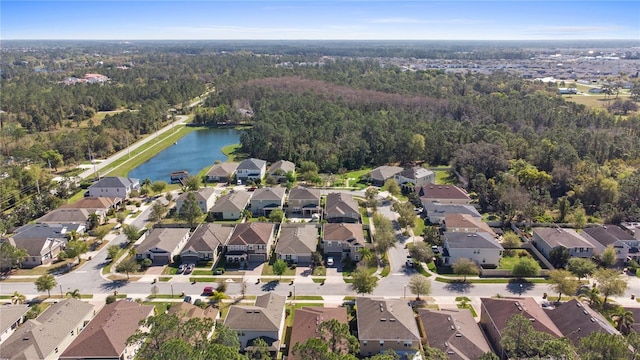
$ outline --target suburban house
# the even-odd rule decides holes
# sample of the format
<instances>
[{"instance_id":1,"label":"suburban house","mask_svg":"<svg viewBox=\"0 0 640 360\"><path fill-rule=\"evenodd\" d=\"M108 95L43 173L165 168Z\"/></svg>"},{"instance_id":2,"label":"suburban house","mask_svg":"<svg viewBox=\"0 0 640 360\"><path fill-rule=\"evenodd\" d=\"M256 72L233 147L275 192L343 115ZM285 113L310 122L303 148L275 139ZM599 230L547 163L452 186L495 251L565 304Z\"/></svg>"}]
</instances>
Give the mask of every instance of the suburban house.
<instances>
[{"instance_id":1,"label":"suburban house","mask_svg":"<svg viewBox=\"0 0 640 360\"><path fill-rule=\"evenodd\" d=\"M271 252L272 247L274 240L274 235L275 225L271 223L255 222L250 223L242 223L237 225L230 238L227 243L225 256L227 263L260 262L266 262Z\"/></svg>"},{"instance_id":2,"label":"suburban house","mask_svg":"<svg viewBox=\"0 0 640 360\"><path fill-rule=\"evenodd\" d=\"M426 211L426 216L432 224L441 224L445 220L445 216L449 214L465 214L469 215L474 218L481 219L481 215L475 207L471 205L453 204L446 204L427 202L423 202L423 208L425 213Z\"/></svg>"},{"instance_id":3,"label":"suburban house","mask_svg":"<svg viewBox=\"0 0 640 360\"><path fill-rule=\"evenodd\" d=\"M611 246L616 250L616 260L619 262L626 262L628 258L636 260L640 259L640 252L639 247L640 239L635 238L632 234L615 225L608 225L606 226L600 226L585 228L582 231L581 235L594 246L594 255L601 255L606 247Z\"/></svg>"},{"instance_id":4,"label":"suburban house","mask_svg":"<svg viewBox=\"0 0 640 360\"><path fill-rule=\"evenodd\" d=\"M319 325L323 322L335 319L340 323L348 324L348 315L345 307L333 307L335 308L310 306L301 308L295 310L295 315L292 327L289 348L290 349L288 359L291 360L306 360L292 354L292 350L296 343L304 344L308 340L312 338L318 338L320 334L318 332Z\"/></svg>"},{"instance_id":5,"label":"suburban house","mask_svg":"<svg viewBox=\"0 0 640 360\"><path fill-rule=\"evenodd\" d=\"M247 207L251 194L243 191L239 192L234 191L220 197L210 211L215 219L222 220L236 220L241 218L243 210Z\"/></svg>"},{"instance_id":6,"label":"suburban house","mask_svg":"<svg viewBox=\"0 0 640 360\"><path fill-rule=\"evenodd\" d=\"M348 258L355 261L360 261L359 249L366 246L366 242L361 224L337 223L327 223L323 225L323 251L326 256L335 258L336 260Z\"/></svg>"},{"instance_id":7,"label":"suburban house","mask_svg":"<svg viewBox=\"0 0 640 360\"><path fill-rule=\"evenodd\" d=\"M392 166L381 166L374 169L368 174L368 178L372 185L382 187L387 180L392 179L399 173L404 170L402 167Z\"/></svg>"},{"instance_id":8,"label":"suburban house","mask_svg":"<svg viewBox=\"0 0 640 360\"><path fill-rule=\"evenodd\" d=\"M268 176L276 179L278 183L286 182L288 173L295 173L295 164L292 162L284 160L280 160L270 165L268 172Z\"/></svg>"},{"instance_id":9,"label":"suburban house","mask_svg":"<svg viewBox=\"0 0 640 360\"><path fill-rule=\"evenodd\" d=\"M26 320L25 315L29 310L29 306L25 304L3 304L0 308L0 345L10 336L14 333L14 331ZM2 356L4 352L0 351L0 356Z\"/></svg>"},{"instance_id":10,"label":"suburban house","mask_svg":"<svg viewBox=\"0 0 640 360\"><path fill-rule=\"evenodd\" d=\"M467 233L478 232L485 232L490 234L495 237L496 235L492 228L486 223L481 220L480 218L474 217L468 214L445 214L444 219L442 225L445 231L456 232L463 232Z\"/></svg>"},{"instance_id":11,"label":"suburban house","mask_svg":"<svg viewBox=\"0 0 640 360\"><path fill-rule=\"evenodd\" d=\"M203 214L206 214L214 205L216 201L216 192L215 188L201 188L197 191L193 192L194 195L199 207ZM178 196L176 200L176 211L179 213L190 192L186 192Z\"/></svg>"},{"instance_id":12,"label":"suburban house","mask_svg":"<svg viewBox=\"0 0 640 360\"><path fill-rule=\"evenodd\" d=\"M555 228L534 228L533 231L532 241L536 248L549 260L551 250L559 246L568 249L571 257L591 258L594 254L594 245L588 241L574 230L573 229Z\"/></svg>"},{"instance_id":13,"label":"suburban house","mask_svg":"<svg viewBox=\"0 0 640 360\"><path fill-rule=\"evenodd\" d=\"M420 167L412 167L395 174L394 178L399 185L407 188L414 189L417 187L429 184L435 184L435 174L433 171Z\"/></svg>"},{"instance_id":14,"label":"suburban house","mask_svg":"<svg viewBox=\"0 0 640 360\"><path fill-rule=\"evenodd\" d=\"M174 314L178 316L181 320L187 321L192 318L196 318L201 319L209 318L217 321L220 317L220 310L212 306L207 306L205 309L187 302L183 301L178 303L175 303L166 311L170 314Z\"/></svg>"},{"instance_id":15,"label":"suburban house","mask_svg":"<svg viewBox=\"0 0 640 360\"><path fill-rule=\"evenodd\" d=\"M317 213L322 213L321 202L321 195L320 190L313 188L307 188L298 186L293 188L289 191L287 210L288 214L301 214L304 216L310 216Z\"/></svg>"},{"instance_id":16,"label":"suburban house","mask_svg":"<svg viewBox=\"0 0 640 360\"><path fill-rule=\"evenodd\" d=\"M108 197L125 199L130 195L131 191L138 190L140 189L140 184L139 179L120 177L106 177L101 179L97 182L89 186L87 193L89 197Z\"/></svg>"},{"instance_id":17,"label":"suburban house","mask_svg":"<svg viewBox=\"0 0 640 360\"><path fill-rule=\"evenodd\" d=\"M198 226L192 234L180 253L182 263L196 263L200 261L212 261L216 264L234 229L233 225L229 226L215 223L206 223Z\"/></svg>"},{"instance_id":18,"label":"suburban house","mask_svg":"<svg viewBox=\"0 0 640 360\"><path fill-rule=\"evenodd\" d=\"M252 158L241 161L236 169L236 177L238 181L245 183L250 180L256 182L260 182L264 177L266 173L266 161L253 158Z\"/></svg>"},{"instance_id":19,"label":"suburban house","mask_svg":"<svg viewBox=\"0 0 640 360\"><path fill-rule=\"evenodd\" d=\"M207 182L230 183L233 177L236 173L236 170L239 164L234 162L223 162L225 163L214 164L211 169L207 172L206 176Z\"/></svg>"},{"instance_id":20,"label":"suburban house","mask_svg":"<svg viewBox=\"0 0 640 360\"><path fill-rule=\"evenodd\" d=\"M115 209L122 202L122 198L100 197L86 197L73 203L60 206L59 208L70 209L86 209L90 211L90 212L94 212L101 216L105 216L110 209Z\"/></svg>"},{"instance_id":21,"label":"suburban house","mask_svg":"<svg viewBox=\"0 0 640 360\"><path fill-rule=\"evenodd\" d=\"M28 224L17 229L15 234L11 237L1 241L7 241L15 247L23 249L27 252L28 256L22 261L21 266L25 268L32 268L39 265L48 264L55 260L68 241L69 233L75 232L78 234L83 234L86 227L82 224Z\"/></svg>"},{"instance_id":22,"label":"suburban house","mask_svg":"<svg viewBox=\"0 0 640 360\"><path fill-rule=\"evenodd\" d=\"M312 253L316 251L318 243L318 230L316 226L311 224L297 225L299 224L283 224L280 230L280 236L275 249L278 258L286 260L289 263L295 263L299 266L307 266L312 264Z\"/></svg>"},{"instance_id":23,"label":"suburban house","mask_svg":"<svg viewBox=\"0 0 640 360\"><path fill-rule=\"evenodd\" d=\"M269 216L272 210L281 209L284 207L286 189L278 186L279 187L267 187L256 189L250 200L250 209L253 214L259 216Z\"/></svg>"},{"instance_id":24,"label":"suburban house","mask_svg":"<svg viewBox=\"0 0 640 360\"><path fill-rule=\"evenodd\" d=\"M240 347L242 351L250 350L253 344L253 341L259 338L265 340L270 347L271 352L275 352L279 351L281 342L285 328L285 305L286 299L284 296L273 293L268 293L257 297L254 306L238 305L234 305L230 306L226 317L224 321L224 325L237 332L241 345Z\"/></svg>"},{"instance_id":25,"label":"suburban house","mask_svg":"<svg viewBox=\"0 0 640 360\"><path fill-rule=\"evenodd\" d=\"M175 255L179 255L183 247L186 243L189 237L189 228L155 228L150 231L146 237L136 248L136 259L141 260L147 258L152 260L154 266L162 265L166 265L172 262Z\"/></svg>"},{"instance_id":26,"label":"suburban house","mask_svg":"<svg viewBox=\"0 0 640 360\"><path fill-rule=\"evenodd\" d=\"M553 322L537 302L530 296L525 298L480 298L481 302L480 325L497 355L502 359L506 359L508 355L504 350L500 344L501 338L501 334L506 327L509 319L514 315L519 314L531 320L531 324L535 330L544 332L558 338L563 337L563 334Z\"/></svg>"},{"instance_id":27,"label":"suburban house","mask_svg":"<svg viewBox=\"0 0 640 360\"><path fill-rule=\"evenodd\" d=\"M447 354L449 359L478 359L484 354L492 351L480 327L469 309L444 309L440 310L428 309L418 309L419 320L426 336L426 339L430 347L438 349Z\"/></svg>"},{"instance_id":28,"label":"suburban house","mask_svg":"<svg viewBox=\"0 0 640 360\"><path fill-rule=\"evenodd\" d=\"M446 231L443 237L443 261L444 265L453 265L458 259L463 258L471 259L477 264L481 266L498 266L504 249L494 236L485 232L466 233L458 232L450 232Z\"/></svg>"},{"instance_id":29,"label":"suburban house","mask_svg":"<svg viewBox=\"0 0 640 360\"><path fill-rule=\"evenodd\" d=\"M62 208L58 208L49 212L40 218L36 220L37 223L48 224L72 223L87 225L89 218L93 211L86 209ZM99 223L103 222L106 215L106 212L102 213L96 213L99 218Z\"/></svg>"},{"instance_id":30,"label":"suburban house","mask_svg":"<svg viewBox=\"0 0 640 360\"><path fill-rule=\"evenodd\" d=\"M416 192L422 203L434 202L444 204L468 204L472 201L465 190L454 185L442 185L430 184L416 187Z\"/></svg>"},{"instance_id":31,"label":"suburban house","mask_svg":"<svg viewBox=\"0 0 640 360\"><path fill-rule=\"evenodd\" d=\"M325 214L324 219L330 223L359 223L360 219L359 206L351 194L343 193L330 193L326 196L325 205Z\"/></svg>"},{"instance_id":32,"label":"suburban house","mask_svg":"<svg viewBox=\"0 0 640 360\"><path fill-rule=\"evenodd\" d=\"M139 329L139 322L154 314L154 305L143 305L132 301L120 300L109 304L105 305L95 317L88 323L84 329L61 355L60 360L77 360L92 359L111 360L130 359L134 357L138 347L137 345L127 345L127 339Z\"/></svg>"},{"instance_id":33,"label":"suburban house","mask_svg":"<svg viewBox=\"0 0 640 360\"><path fill-rule=\"evenodd\" d=\"M371 356L375 354L384 352L390 348L401 356L407 356L418 351L421 345L420 335L413 310L405 300L361 297L357 297L356 300L358 337L360 345L360 355L365 356Z\"/></svg>"},{"instance_id":34,"label":"suburban house","mask_svg":"<svg viewBox=\"0 0 640 360\"><path fill-rule=\"evenodd\" d=\"M621 335L602 315L585 304L575 299L561 304L552 309L546 311L546 313L563 335L573 342L576 347L579 345L581 339L587 337L594 332L600 332L610 334Z\"/></svg>"},{"instance_id":35,"label":"suburban house","mask_svg":"<svg viewBox=\"0 0 640 360\"><path fill-rule=\"evenodd\" d=\"M35 319L28 320L24 323L8 338L3 342L0 352L0 359L32 359L57 360L65 350L77 337L89 321L94 315L94 306L90 304L74 298L70 298L52 304L39 316Z\"/></svg>"},{"instance_id":36,"label":"suburban house","mask_svg":"<svg viewBox=\"0 0 640 360\"><path fill-rule=\"evenodd\" d=\"M620 225L622 228L628 231L632 234L633 234L635 238L640 240L640 222L622 222Z\"/></svg>"}]
</instances>

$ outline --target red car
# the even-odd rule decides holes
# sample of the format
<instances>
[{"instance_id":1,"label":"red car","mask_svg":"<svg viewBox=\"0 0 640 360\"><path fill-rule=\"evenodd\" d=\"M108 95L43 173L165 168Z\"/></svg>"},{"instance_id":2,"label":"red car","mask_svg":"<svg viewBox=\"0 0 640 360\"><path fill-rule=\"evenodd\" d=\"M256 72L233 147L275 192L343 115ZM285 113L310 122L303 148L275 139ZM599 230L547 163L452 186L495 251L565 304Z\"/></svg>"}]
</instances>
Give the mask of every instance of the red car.
<instances>
[{"instance_id":1,"label":"red car","mask_svg":"<svg viewBox=\"0 0 640 360\"><path fill-rule=\"evenodd\" d=\"M213 287L209 286L208 286L203 289L203 295L205 295L209 296L213 295Z\"/></svg>"}]
</instances>

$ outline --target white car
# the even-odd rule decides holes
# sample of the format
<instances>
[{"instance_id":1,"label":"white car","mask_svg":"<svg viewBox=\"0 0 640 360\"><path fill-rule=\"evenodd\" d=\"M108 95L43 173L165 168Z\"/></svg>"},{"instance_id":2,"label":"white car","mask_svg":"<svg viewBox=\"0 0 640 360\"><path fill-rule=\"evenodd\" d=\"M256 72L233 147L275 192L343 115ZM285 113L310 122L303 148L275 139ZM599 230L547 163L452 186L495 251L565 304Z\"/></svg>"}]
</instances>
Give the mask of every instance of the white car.
<instances>
[{"instance_id":1,"label":"white car","mask_svg":"<svg viewBox=\"0 0 640 360\"><path fill-rule=\"evenodd\" d=\"M328 257L327 260L327 266L332 266L334 265L334 261L333 257Z\"/></svg>"}]
</instances>

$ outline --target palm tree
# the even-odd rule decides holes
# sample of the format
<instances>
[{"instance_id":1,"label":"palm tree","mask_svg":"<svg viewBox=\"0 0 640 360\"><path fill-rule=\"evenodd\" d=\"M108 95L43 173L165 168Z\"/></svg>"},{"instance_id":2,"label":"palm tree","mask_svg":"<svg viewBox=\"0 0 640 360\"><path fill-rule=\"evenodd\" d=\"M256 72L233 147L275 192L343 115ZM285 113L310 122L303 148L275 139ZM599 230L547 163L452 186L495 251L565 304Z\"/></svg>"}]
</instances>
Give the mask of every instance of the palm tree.
<instances>
[{"instance_id":1,"label":"palm tree","mask_svg":"<svg viewBox=\"0 0 640 360\"><path fill-rule=\"evenodd\" d=\"M81 297L81 295L79 289L75 289L75 290L67 292L65 295L71 298L80 299Z\"/></svg>"},{"instance_id":2,"label":"palm tree","mask_svg":"<svg viewBox=\"0 0 640 360\"><path fill-rule=\"evenodd\" d=\"M152 183L151 179L150 178L147 178L143 179L141 183L142 187L149 187Z\"/></svg>"},{"instance_id":3,"label":"palm tree","mask_svg":"<svg viewBox=\"0 0 640 360\"><path fill-rule=\"evenodd\" d=\"M595 306L600 305L601 302L600 293L597 287L592 287L587 293L586 295L589 299L590 303L590 306L597 305Z\"/></svg>"},{"instance_id":4,"label":"palm tree","mask_svg":"<svg viewBox=\"0 0 640 360\"><path fill-rule=\"evenodd\" d=\"M21 294L17 291L15 291L11 299L12 304L23 304L26 300L26 296L22 294Z\"/></svg>"},{"instance_id":5,"label":"palm tree","mask_svg":"<svg viewBox=\"0 0 640 360\"><path fill-rule=\"evenodd\" d=\"M624 309L623 307L619 306L611 316L611 318L616 326L616 327L621 333L625 335L630 332L631 326L634 322L633 313Z\"/></svg>"},{"instance_id":6,"label":"palm tree","mask_svg":"<svg viewBox=\"0 0 640 360\"><path fill-rule=\"evenodd\" d=\"M365 262L367 264L371 264L371 262L375 259L375 255L373 251L369 248L365 247L361 247L357 251L360 256L361 260Z\"/></svg>"}]
</instances>

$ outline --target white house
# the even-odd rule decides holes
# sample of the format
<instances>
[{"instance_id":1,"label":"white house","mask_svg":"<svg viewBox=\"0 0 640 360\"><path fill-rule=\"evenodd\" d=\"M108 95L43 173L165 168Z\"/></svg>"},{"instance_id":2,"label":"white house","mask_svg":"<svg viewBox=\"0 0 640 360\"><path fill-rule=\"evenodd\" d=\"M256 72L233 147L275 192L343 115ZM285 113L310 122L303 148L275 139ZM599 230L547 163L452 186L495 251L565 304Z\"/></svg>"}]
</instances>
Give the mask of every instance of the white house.
<instances>
[{"instance_id":1,"label":"white house","mask_svg":"<svg viewBox=\"0 0 640 360\"><path fill-rule=\"evenodd\" d=\"M591 258L594 254L594 245L572 229L556 228L534 228L532 240L535 247L548 259L550 258L550 253L552 249L560 246L569 250L571 257Z\"/></svg>"},{"instance_id":2,"label":"white house","mask_svg":"<svg viewBox=\"0 0 640 360\"><path fill-rule=\"evenodd\" d=\"M266 173L266 161L252 158L241 161L236 170L236 179L244 183L249 180L256 181L261 181L264 177Z\"/></svg>"},{"instance_id":3,"label":"white house","mask_svg":"<svg viewBox=\"0 0 640 360\"><path fill-rule=\"evenodd\" d=\"M132 190L139 190L140 186L139 179L120 177L106 177L91 185L88 189L88 196L93 197L110 197L114 198L117 197L123 199L127 198Z\"/></svg>"},{"instance_id":4,"label":"white house","mask_svg":"<svg viewBox=\"0 0 640 360\"><path fill-rule=\"evenodd\" d=\"M24 304L5 304L2 306L0 306L0 346L25 320L25 316L29 309L28 305ZM0 350L0 357L2 353Z\"/></svg>"},{"instance_id":5,"label":"white house","mask_svg":"<svg viewBox=\"0 0 640 360\"><path fill-rule=\"evenodd\" d=\"M216 201L216 192L215 188L202 188L197 191L193 192L199 207L203 213L207 213L214 205ZM176 200L176 209L178 213L179 213L182 206L187 198L189 192L185 192L179 196Z\"/></svg>"},{"instance_id":6,"label":"white house","mask_svg":"<svg viewBox=\"0 0 640 360\"><path fill-rule=\"evenodd\" d=\"M502 246L491 234L484 232L465 233L461 232L444 232L443 259L444 265L451 265L461 258L466 258L472 260L479 265L498 265L502 256L503 250Z\"/></svg>"},{"instance_id":7,"label":"white house","mask_svg":"<svg viewBox=\"0 0 640 360\"><path fill-rule=\"evenodd\" d=\"M435 184L435 174L433 171L420 167L411 167L413 168L406 169L394 175L394 179L396 180L398 184L404 187L410 187L414 188L420 186L428 184Z\"/></svg>"}]
</instances>

